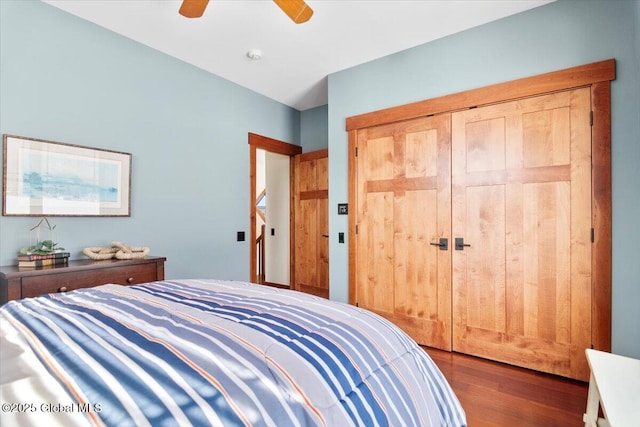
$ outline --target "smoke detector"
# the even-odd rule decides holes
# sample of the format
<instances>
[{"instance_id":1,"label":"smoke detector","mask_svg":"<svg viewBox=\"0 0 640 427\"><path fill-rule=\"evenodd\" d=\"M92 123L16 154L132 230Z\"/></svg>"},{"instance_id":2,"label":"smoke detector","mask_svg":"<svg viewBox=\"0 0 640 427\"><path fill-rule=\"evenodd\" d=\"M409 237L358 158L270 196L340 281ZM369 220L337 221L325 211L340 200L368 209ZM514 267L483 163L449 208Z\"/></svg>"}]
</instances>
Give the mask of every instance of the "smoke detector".
<instances>
[{"instance_id":1,"label":"smoke detector","mask_svg":"<svg viewBox=\"0 0 640 427\"><path fill-rule=\"evenodd\" d=\"M246 54L247 57L252 60L256 61L261 59L262 57L262 53L260 50L256 49L250 49Z\"/></svg>"}]
</instances>

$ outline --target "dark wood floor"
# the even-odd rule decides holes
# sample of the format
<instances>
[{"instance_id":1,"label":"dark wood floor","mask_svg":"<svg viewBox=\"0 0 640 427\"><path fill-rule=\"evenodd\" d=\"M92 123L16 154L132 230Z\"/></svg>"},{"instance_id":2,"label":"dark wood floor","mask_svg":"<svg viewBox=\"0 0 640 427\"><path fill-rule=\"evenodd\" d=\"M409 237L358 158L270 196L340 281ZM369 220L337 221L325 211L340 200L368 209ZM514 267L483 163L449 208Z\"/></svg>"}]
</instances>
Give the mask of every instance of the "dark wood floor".
<instances>
[{"instance_id":1,"label":"dark wood floor","mask_svg":"<svg viewBox=\"0 0 640 427\"><path fill-rule=\"evenodd\" d=\"M540 427L563 426L561 427L583 426L582 416L585 410L588 388L588 383L563 378L456 353L452 353L429 348L425 348L450 383L465 410L469 427L497 426Z\"/></svg>"}]
</instances>

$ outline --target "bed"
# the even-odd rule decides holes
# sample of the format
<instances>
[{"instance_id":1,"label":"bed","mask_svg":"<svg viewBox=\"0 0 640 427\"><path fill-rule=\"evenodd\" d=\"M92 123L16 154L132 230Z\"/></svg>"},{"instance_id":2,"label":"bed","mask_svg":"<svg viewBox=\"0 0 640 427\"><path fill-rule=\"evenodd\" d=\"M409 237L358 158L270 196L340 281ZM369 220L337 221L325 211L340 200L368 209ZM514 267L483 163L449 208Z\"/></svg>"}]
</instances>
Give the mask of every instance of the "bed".
<instances>
[{"instance_id":1,"label":"bed","mask_svg":"<svg viewBox=\"0 0 640 427\"><path fill-rule=\"evenodd\" d=\"M301 293L240 282L213 280L167 280L132 286L108 285L8 302L0 308L1 336L2 425L15 425L198 426L443 426L466 426L465 414L450 386L425 351L404 333L384 319L366 310Z\"/></svg>"}]
</instances>

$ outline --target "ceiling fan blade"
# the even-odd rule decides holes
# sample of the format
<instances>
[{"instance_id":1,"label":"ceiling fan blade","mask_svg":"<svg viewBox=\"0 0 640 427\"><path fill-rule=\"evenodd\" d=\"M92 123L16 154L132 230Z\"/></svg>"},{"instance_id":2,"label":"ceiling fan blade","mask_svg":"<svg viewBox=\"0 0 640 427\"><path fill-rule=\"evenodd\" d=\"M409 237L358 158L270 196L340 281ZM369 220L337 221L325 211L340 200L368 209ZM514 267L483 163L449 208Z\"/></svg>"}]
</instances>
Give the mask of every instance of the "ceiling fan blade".
<instances>
[{"instance_id":1,"label":"ceiling fan blade","mask_svg":"<svg viewBox=\"0 0 640 427\"><path fill-rule=\"evenodd\" d=\"M304 0L273 0L294 22L298 24L303 23L309 20L313 14L313 10L306 4Z\"/></svg>"},{"instance_id":2,"label":"ceiling fan blade","mask_svg":"<svg viewBox=\"0 0 640 427\"><path fill-rule=\"evenodd\" d=\"M190 18L196 18L202 16L208 4L209 0L184 0L179 10L179 13L184 16Z\"/></svg>"}]
</instances>

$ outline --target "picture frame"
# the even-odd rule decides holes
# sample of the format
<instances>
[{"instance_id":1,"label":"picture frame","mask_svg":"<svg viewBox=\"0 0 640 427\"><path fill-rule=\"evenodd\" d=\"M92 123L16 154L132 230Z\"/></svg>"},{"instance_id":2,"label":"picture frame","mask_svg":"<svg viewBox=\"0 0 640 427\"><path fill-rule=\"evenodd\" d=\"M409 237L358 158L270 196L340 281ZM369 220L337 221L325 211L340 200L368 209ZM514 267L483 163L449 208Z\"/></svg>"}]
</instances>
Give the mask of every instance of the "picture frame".
<instances>
[{"instance_id":1,"label":"picture frame","mask_svg":"<svg viewBox=\"0 0 640 427\"><path fill-rule=\"evenodd\" d=\"M2 216L130 216L131 203L131 154L123 152L102 149L13 135L3 134L3 199Z\"/></svg>"}]
</instances>

